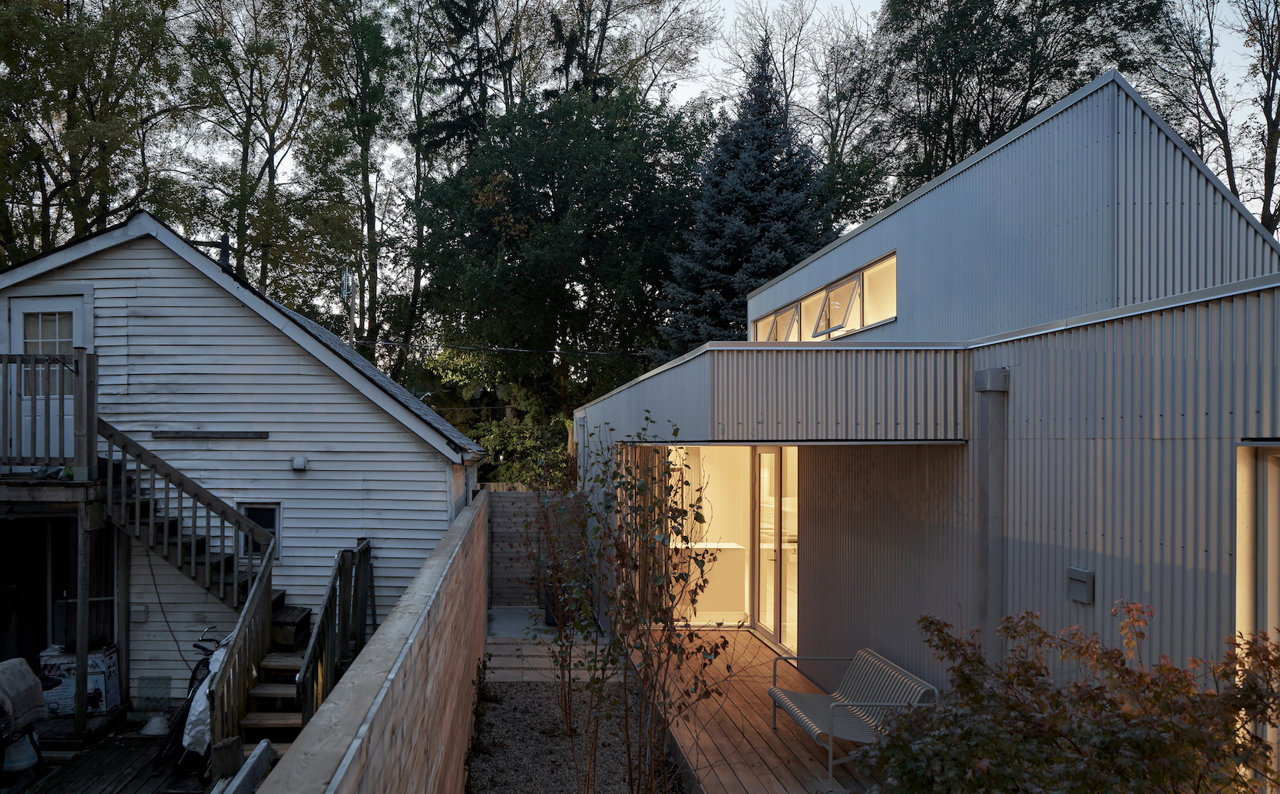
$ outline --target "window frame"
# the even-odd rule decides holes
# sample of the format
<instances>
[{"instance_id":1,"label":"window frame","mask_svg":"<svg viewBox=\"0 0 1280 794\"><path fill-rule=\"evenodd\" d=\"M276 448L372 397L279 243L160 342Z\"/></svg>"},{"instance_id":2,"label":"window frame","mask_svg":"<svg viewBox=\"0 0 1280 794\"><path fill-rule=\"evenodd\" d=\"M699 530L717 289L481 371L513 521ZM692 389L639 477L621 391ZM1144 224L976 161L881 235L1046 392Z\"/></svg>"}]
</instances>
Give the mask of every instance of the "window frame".
<instances>
[{"instance_id":1,"label":"window frame","mask_svg":"<svg viewBox=\"0 0 1280 794\"><path fill-rule=\"evenodd\" d=\"M784 341L770 339L779 317L788 312L796 313L795 321L801 325L801 343L828 341L864 331L895 321L898 317L896 265L897 253L895 249L822 286L798 298L761 315L749 323L753 342ZM865 323L866 292L864 275L866 271L882 265L890 260L894 260L894 314L873 323ZM832 291L851 282L856 282L855 290L851 294L841 325L827 327L821 333L817 330ZM812 328L806 331L803 327L803 303L821 295L821 302ZM859 315L857 324L851 327L849 320L856 294ZM758 326L767 319L770 328L763 339L757 333Z\"/></svg>"}]
</instances>

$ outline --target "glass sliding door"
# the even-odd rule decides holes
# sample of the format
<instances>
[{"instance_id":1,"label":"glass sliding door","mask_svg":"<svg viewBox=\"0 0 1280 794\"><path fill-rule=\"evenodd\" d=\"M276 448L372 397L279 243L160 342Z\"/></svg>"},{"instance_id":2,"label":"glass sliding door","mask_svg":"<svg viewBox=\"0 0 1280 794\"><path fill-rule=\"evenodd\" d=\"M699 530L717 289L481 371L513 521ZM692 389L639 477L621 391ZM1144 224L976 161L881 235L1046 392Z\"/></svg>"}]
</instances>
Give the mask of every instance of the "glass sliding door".
<instances>
[{"instance_id":1,"label":"glass sliding door","mask_svg":"<svg viewBox=\"0 0 1280 794\"><path fill-rule=\"evenodd\" d=\"M778 639L779 643L795 652L797 645L797 595L798 541L798 512L797 508L798 488L797 468L798 448L793 446L782 448L781 496L779 532L778 573L779 615L781 623Z\"/></svg>"},{"instance_id":2,"label":"glass sliding door","mask_svg":"<svg viewBox=\"0 0 1280 794\"><path fill-rule=\"evenodd\" d=\"M797 646L798 498L798 449L794 447L763 447L757 449L755 459L756 502L755 591L755 627L780 644L794 651Z\"/></svg>"},{"instance_id":3,"label":"glass sliding door","mask_svg":"<svg viewBox=\"0 0 1280 794\"><path fill-rule=\"evenodd\" d=\"M756 604L755 621L757 628L772 636L777 636L777 589L778 543L780 516L780 482L779 478L780 456L778 448L759 448L756 458L756 528L757 532L756 577Z\"/></svg>"}]
</instances>

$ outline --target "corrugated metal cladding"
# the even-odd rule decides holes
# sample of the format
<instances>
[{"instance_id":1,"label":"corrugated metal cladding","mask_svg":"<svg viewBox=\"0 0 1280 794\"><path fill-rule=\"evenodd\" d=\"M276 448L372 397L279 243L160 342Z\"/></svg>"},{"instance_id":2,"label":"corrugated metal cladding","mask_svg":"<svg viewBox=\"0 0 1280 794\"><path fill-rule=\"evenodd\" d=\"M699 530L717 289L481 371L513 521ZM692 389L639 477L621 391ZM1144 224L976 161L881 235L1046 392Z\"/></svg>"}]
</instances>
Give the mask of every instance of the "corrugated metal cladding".
<instances>
[{"instance_id":1,"label":"corrugated metal cladding","mask_svg":"<svg viewBox=\"0 0 1280 794\"><path fill-rule=\"evenodd\" d=\"M1260 233L1211 180L1128 94L1119 91L1118 141L1118 165L1114 178L1121 211L1117 217L1117 304L1128 305L1268 274L1280 272L1280 260L1273 243Z\"/></svg>"},{"instance_id":2,"label":"corrugated metal cladding","mask_svg":"<svg viewBox=\"0 0 1280 794\"><path fill-rule=\"evenodd\" d=\"M710 350L712 440L728 441L921 440L962 440L966 437L969 387L966 350L857 349L814 346L803 349L736 349Z\"/></svg>"},{"instance_id":3,"label":"corrugated metal cladding","mask_svg":"<svg viewBox=\"0 0 1280 794\"><path fill-rule=\"evenodd\" d=\"M709 360L702 354L632 383L622 389L575 412L576 422L591 438L583 439L588 447L598 443L610 444L623 441L629 436L643 435L646 440L672 440L672 429L678 431L678 438L704 440L709 438ZM646 416L654 421L646 424Z\"/></svg>"},{"instance_id":4,"label":"corrugated metal cladding","mask_svg":"<svg viewBox=\"0 0 1280 794\"><path fill-rule=\"evenodd\" d=\"M977 542L970 528L969 446L879 446L815 446L799 448L799 511L798 648L803 655L848 655L862 647L871 647L915 673L941 686L946 680L945 671L925 645L916 624L922 614L934 614L964 629L978 623ZM832 687L838 680L840 671L814 664L808 672Z\"/></svg>"},{"instance_id":5,"label":"corrugated metal cladding","mask_svg":"<svg viewBox=\"0 0 1280 794\"><path fill-rule=\"evenodd\" d=\"M751 318L790 302L891 251L897 251L898 316L896 321L853 336L869 343L967 341L1114 307L1114 193L1115 121L1118 87L1109 82L1048 120L894 210L801 269L762 291L748 302Z\"/></svg>"},{"instance_id":6,"label":"corrugated metal cladding","mask_svg":"<svg viewBox=\"0 0 1280 794\"><path fill-rule=\"evenodd\" d=\"M1182 661L1191 656L1216 656L1234 627L1236 447L1241 438L1280 437L1280 289L1267 290L989 346L971 351L973 368L1009 366L1005 613L1039 610L1050 627L1078 624L1117 640L1110 609L1117 599L1140 601L1156 607L1148 651ZM1066 567L1095 570L1095 605L1079 605L1066 598Z\"/></svg>"}]
</instances>

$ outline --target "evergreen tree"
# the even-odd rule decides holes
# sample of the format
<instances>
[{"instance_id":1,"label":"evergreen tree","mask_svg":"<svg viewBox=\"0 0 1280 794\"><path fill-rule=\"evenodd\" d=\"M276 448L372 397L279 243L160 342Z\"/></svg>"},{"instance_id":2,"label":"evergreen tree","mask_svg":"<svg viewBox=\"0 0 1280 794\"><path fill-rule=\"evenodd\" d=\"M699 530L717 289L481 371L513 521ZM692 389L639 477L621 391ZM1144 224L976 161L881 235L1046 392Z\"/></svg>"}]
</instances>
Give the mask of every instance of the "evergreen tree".
<instances>
[{"instance_id":1,"label":"evergreen tree","mask_svg":"<svg viewBox=\"0 0 1280 794\"><path fill-rule=\"evenodd\" d=\"M736 118L721 132L702 171L702 193L695 205L693 230L686 236L687 250L672 255L672 281L665 286L665 305L670 319L662 333L676 355L710 340L746 339L746 294L810 255L833 237L830 208L820 199L822 177L815 154L795 133L772 74L769 39L763 38L753 56L745 90L738 100Z\"/></svg>"}]
</instances>

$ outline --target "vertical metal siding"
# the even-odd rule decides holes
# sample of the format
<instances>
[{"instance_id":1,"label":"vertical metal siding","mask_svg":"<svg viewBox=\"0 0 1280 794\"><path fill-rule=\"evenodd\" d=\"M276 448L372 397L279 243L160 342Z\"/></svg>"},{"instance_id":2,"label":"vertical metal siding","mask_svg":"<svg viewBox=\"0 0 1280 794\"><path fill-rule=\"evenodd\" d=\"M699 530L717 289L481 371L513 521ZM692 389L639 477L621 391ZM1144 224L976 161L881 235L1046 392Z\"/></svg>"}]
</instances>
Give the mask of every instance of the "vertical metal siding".
<instances>
[{"instance_id":1,"label":"vertical metal siding","mask_svg":"<svg viewBox=\"0 0 1280 794\"><path fill-rule=\"evenodd\" d=\"M990 346L972 351L973 368L1008 366L1011 372L1009 397L1006 526L1006 613L1036 610L1052 628L1076 624L1118 640L1109 609L1117 599L1138 600L1156 607L1149 651L1183 661L1191 656L1217 656L1224 638L1234 630L1235 476L1236 445L1242 437L1280 437L1277 406L1280 395L1280 290L1273 289ZM1095 605L1083 606L1066 599L1066 567L1087 567L1096 571Z\"/></svg>"},{"instance_id":2,"label":"vertical metal siding","mask_svg":"<svg viewBox=\"0 0 1280 794\"><path fill-rule=\"evenodd\" d=\"M922 614L933 614L966 629L977 622L975 571L977 567L977 536L968 529L971 511L969 449L961 446L812 446L799 448L799 499L798 652L803 655L848 655L860 647L872 647L908 669L938 685L945 684L945 671L922 641L916 622ZM817 665L808 671L830 686L837 682L840 670Z\"/></svg>"},{"instance_id":3,"label":"vertical metal siding","mask_svg":"<svg viewBox=\"0 0 1280 794\"><path fill-rule=\"evenodd\" d=\"M1117 219L1117 305L1128 305L1280 271L1280 257L1265 236L1257 231L1216 186L1138 104L1126 94L1119 92L1116 184L1120 209Z\"/></svg>"},{"instance_id":4,"label":"vertical metal siding","mask_svg":"<svg viewBox=\"0 0 1280 794\"><path fill-rule=\"evenodd\" d=\"M575 412L576 420L592 438L582 440L587 445L621 442L628 436L644 434L648 440L672 440L671 428L678 430L680 439L703 440L710 438L709 409L710 378L708 357L704 354L631 384L616 392ZM653 420L652 424L645 425L646 415Z\"/></svg>"},{"instance_id":5,"label":"vertical metal siding","mask_svg":"<svg viewBox=\"0 0 1280 794\"><path fill-rule=\"evenodd\" d=\"M762 291L748 302L751 318L786 304L893 250L898 252L898 315L896 321L858 334L858 340L908 342L967 341L1114 307L1115 117L1120 88L1109 82L1052 118L902 206L795 273Z\"/></svg>"},{"instance_id":6,"label":"vertical metal siding","mask_svg":"<svg viewBox=\"0 0 1280 794\"><path fill-rule=\"evenodd\" d=\"M712 439L725 441L916 440L962 440L967 436L968 388L967 351L952 349L924 350L813 347L799 350L735 349L711 351L712 405Z\"/></svg>"}]
</instances>

